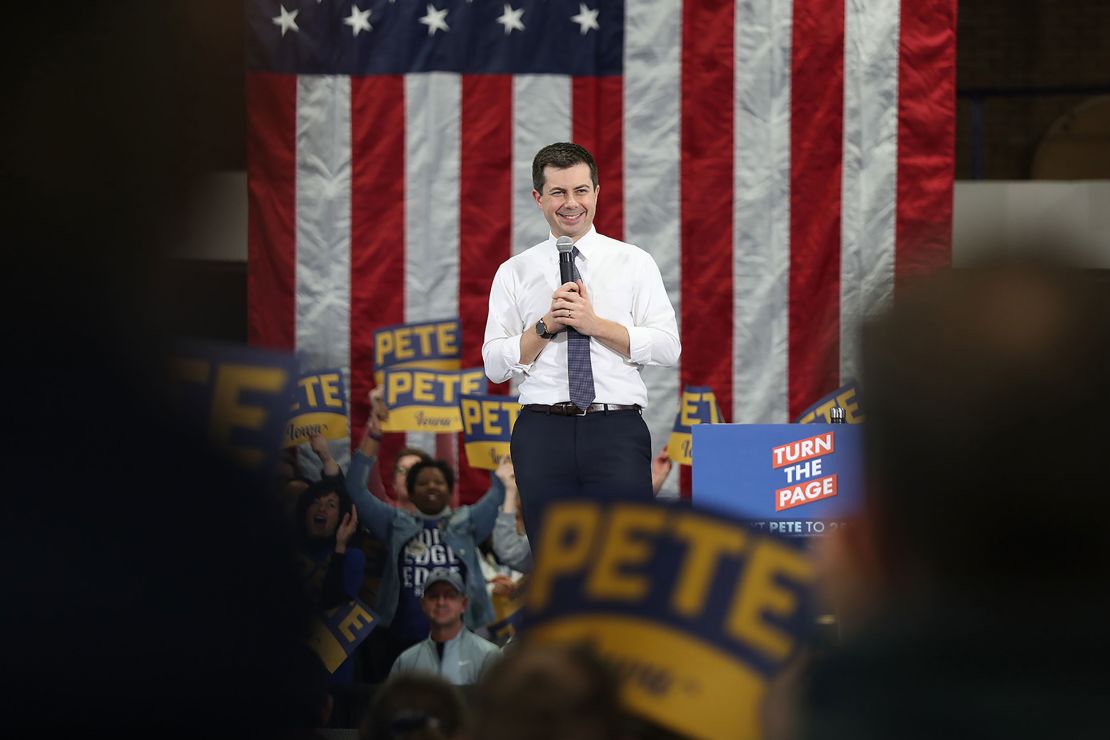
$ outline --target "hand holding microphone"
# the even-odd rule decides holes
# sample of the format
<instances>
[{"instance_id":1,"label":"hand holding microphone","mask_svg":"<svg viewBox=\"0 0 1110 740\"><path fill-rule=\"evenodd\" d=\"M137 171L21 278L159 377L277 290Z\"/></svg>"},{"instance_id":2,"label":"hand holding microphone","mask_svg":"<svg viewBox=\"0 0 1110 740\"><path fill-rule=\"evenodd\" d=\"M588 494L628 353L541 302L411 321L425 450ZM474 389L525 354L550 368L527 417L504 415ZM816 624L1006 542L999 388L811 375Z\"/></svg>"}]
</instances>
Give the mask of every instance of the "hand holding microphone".
<instances>
[{"instance_id":1,"label":"hand holding microphone","mask_svg":"<svg viewBox=\"0 0 1110 740\"><path fill-rule=\"evenodd\" d=\"M575 283L573 275L574 270L573 265L573 253L574 245L572 239L567 236L561 236L557 239L556 246L559 253L560 280L562 284Z\"/></svg>"},{"instance_id":2,"label":"hand holding microphone","mask_svg":"<svg viewBox=\"0 0 1110 740\"><path fill-rule=\"evenodd\" d=\"M567 324L562 320L564 314L556 312L556 300L560 297L560 293L566 291L574 291L578 289L573 277L573 240L567 236L560 236L555 243L559 254L560 282L562 283L552 296L552 303L548 314L542 318L548 333L555 334L562 332L567 328Z\"/></svg>"},{"instance_id":3,"label":"hand holding microphone","mask_svg":"<svg viewBox=\"0 0 1110 740\"><path fill-rule=\"evenodd\" d=\"M597 332L596 324L599 320L593 310L589 295L584 283L574 279L573 254L574 244L570 237L562 236L557 239L556 246L559 252L560 276L562 284L554 293L550 314L553 322L548 331L556 332L568 327L575 329L581 334L589 336Z\"/></svg>"}]
</instances>

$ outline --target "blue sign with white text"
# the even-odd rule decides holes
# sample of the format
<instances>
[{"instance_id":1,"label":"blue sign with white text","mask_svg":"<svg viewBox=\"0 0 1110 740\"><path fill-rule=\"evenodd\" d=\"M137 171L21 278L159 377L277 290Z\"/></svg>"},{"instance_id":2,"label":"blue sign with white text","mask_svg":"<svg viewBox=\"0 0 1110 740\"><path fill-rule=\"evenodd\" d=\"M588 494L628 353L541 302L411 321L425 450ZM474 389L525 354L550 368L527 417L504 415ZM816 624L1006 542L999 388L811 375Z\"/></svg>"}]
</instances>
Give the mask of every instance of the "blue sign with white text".
<instances>
[{"instance_id":1,"label":"blue sign with white text","mask_svg":"<svg viewBox=\"0 0 1110 740\"><path fill-rule=\"evenodd\" d=\"M787 536L813 536L831 531L863 507L862 430L861 425L833 424L727 425L693 426L694 443L699 453L693 472L692 504L730 512L748 521L751 526Z\"/></svg>"}]
</instances>

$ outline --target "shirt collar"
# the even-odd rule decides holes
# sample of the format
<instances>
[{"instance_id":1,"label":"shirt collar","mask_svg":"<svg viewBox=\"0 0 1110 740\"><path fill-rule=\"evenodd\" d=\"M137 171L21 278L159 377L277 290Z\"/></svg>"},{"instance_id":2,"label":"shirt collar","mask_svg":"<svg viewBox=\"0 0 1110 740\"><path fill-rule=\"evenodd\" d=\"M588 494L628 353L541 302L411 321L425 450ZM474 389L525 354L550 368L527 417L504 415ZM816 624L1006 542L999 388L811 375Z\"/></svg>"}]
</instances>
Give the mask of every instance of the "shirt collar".
<instances>
[{"instance_id":1,"label":"shirt collar","mask_svg":"<svg viewBox=\"0 0 1110 740\"><path fill-rule=\"evenodd\" d=\"M582 258L588 261L593 250L597 248L600 238L596 231L595 227L591 225L590 229L575 243L575 247L577 247ZM551 253L554 259L558 259L558 251L556 245L557 238L550 233L547 242L550 246Z\"/></svg>"},{"instance_id":2,"label":"shirt collar","mask_svg":"<svg viewBox=\"0 0 1110 740\"><path fill-rule=\"evenodd\" d=\"M456 636L444 642L445 647L454 643L458 643L462 639L464 634L468 630L464 623ZM432 638L430 632L425 641L430 644L433 650L435 650L436 641Z\"/></svg>"}]
</instances>

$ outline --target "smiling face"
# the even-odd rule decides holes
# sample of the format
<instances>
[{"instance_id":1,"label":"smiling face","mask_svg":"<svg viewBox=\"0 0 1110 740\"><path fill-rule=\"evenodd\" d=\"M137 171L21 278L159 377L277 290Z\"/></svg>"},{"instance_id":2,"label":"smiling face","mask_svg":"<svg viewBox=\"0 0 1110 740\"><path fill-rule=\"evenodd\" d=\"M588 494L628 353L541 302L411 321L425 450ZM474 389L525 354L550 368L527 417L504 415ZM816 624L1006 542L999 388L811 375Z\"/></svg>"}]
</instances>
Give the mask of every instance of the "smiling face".
<instances>
[{"instance_id":1,"label":"smiling face","mask_svg":"<svg viewBox=\"0 0 1110 740\"><path fill-rule=\"evenodd\" d=\"M462 617L466 610L468 601L466 597L457 590L449 583L442 581L438 581L425 590L421 599L422 609L428 619L431 626L445 628L461 623Z\"/></svg>"},{"instance_id":2,"label":"smiling face","mask_svg":"<svg viewBox=\"0 0 1110 740\"><path fill-rule=\"evenodd\" d=\"M329 493L314 500L307 510L306 515L305 528L311 538L330 538L334 536L338 525L339 519L340 500L338 495L334 493Z\"/></svg>"},{"instance_id":3,"label":"smiling face","mask_svg":"<svg viewBox=\"0 0 1110 740\"><path fill-rule=\"evenodd\" d=\"M435 515L441 512L448 503L450 498L450 486L443 472L433 465L420 469L416 476L409 494L411 500L418 510L427 515Z\"/></svg>"},{"instance_id":4,"label":"smiling face","mask_svg":"<svg viewBox=\"0 0 1110 740\"><path fill-rule=\"evenodd\" d=\"M599 187L593 185L589 166L585 163L580 163L561 170L549 165L544 168L543 193L533 190L533 195L550 227L554 237L567 236L576 241L590 229L594 218Z\"/></svg>"}]
</instances>

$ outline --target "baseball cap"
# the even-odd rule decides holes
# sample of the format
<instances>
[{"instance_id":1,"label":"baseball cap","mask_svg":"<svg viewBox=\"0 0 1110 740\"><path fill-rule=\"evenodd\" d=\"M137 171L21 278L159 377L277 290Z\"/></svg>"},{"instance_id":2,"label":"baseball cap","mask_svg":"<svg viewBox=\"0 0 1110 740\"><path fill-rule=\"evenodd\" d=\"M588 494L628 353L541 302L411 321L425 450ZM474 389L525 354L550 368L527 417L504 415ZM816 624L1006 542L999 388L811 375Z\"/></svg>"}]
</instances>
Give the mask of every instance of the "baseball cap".
<instances>
[{"instance_id":1,"label":"baseball cap","mask_svg":"<svg viewBox=\"0 0 1110 740\"><path fill-rule=\"evenodd\" d=\"M465 594L465 587L462 579L458 572L447 568L435 568L428 575L424 583L422 593L427 591L434 583L441 582L445 582L451 585L461 594Z\"/></svg>"}]
</instances>

